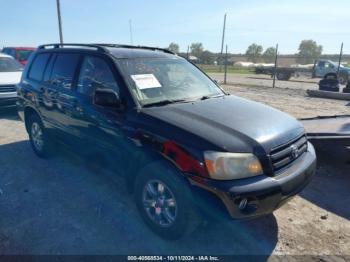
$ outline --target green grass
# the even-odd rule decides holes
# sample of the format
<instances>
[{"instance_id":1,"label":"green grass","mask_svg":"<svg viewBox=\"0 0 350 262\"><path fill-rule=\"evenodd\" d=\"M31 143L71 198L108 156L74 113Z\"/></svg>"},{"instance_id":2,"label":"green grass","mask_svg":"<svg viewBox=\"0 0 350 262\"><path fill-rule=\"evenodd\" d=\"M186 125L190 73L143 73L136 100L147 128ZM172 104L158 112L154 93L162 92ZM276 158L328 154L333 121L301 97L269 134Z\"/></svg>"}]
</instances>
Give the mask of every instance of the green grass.
<instances>
[{"instance_id":1,"label":"green grass","mask_svg":"<svg viewBox=\"0 0 350 262\"><path fill-rule=\"evenodd\" d=\"M228 66L227 69L227 73L234 74L249 74L254 73L254 69L249 68L245 68L232 66ZM196 65L200 68L205 72L208 73L224 73L224 66L208 65ZM221 66L221 71L220 69Z\"/></svg>"}]
</instances>

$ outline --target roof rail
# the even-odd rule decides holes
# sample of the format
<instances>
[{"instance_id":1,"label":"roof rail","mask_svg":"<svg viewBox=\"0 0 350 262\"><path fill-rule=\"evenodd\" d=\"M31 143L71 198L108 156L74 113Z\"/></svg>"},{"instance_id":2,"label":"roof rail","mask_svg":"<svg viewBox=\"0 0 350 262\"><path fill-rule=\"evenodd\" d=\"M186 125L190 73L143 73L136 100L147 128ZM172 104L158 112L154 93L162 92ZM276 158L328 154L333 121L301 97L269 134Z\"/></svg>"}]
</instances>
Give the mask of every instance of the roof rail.
<instances>
[{"instance_id":1,"label":"roof rail","mask_svg":"<svg viewBox=\"0 0 350 262\"><path fill-rule=\"evenodd\" d=\"M41 45L37 48L40 49L47 49L48 47L55 48L59 49L57 48L71 47L77 47L96 48L97 50L98 51L107 53L109 52L107 48L106 47L122 48L137 49L144 49L156 51L160 51L171 54L175 55L176 54L167 49L155 47L143 46L138 46L119 44L108 44L104 43L98 44L87 44L67 43L62 44L58 43L53 43L55 44L51 44Z\"/></svg>"},{"instance_id":2,"label":"roof rail","mask_svg":"<svg viewBox=\"0 0 350 262\"><path fill-rule=\"evenodd\" d=\"M101 45L93 44L86 44L68 43L61 44L59 43L55 43L53 44L49 44L41 45L37 48L40 49L47 49L48 47L55 48L55 49L67 47L79 47L92 48L96 48L97 50L98 51L106 53L108 53L108 50L102 46Z\"/></svg>"},{"instance_id":3,"label":"roof rail","mask_svg":"<svg viewBox=\"0 0 350 262\"><path fill-rule=\"evenodd\" d=\"M168 49L155 47L143 46L138 45L138 46L129 45L121 44L107 44L104 43L100 44L94 44L103 47L107 47L124 48L128 48L133 49L131 48L138 49L146 49L156 51L160 51L171 54L175 55L175 53L174 53L169 50Z\"/></svg>"}]
</instances>

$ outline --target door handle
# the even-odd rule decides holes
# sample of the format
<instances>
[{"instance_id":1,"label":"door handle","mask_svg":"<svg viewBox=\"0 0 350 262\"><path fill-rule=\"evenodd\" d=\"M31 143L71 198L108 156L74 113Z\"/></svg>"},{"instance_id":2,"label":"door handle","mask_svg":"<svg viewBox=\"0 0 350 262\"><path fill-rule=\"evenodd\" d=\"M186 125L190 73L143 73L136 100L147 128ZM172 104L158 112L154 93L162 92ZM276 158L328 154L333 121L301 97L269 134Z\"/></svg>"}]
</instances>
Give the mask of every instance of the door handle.
<instances>
[{"instance_id":1,"label":"door handle","mask_svg":"<svg viewBox=\"0 0 350 262\"><path fill-rule=\"evenodd\" d=\"M73 104L73 107L77 112L82 113L83 111L83 109L80 105L79 101L78 100L74 100L72 104Z\"/></svg>"}]
</instances>

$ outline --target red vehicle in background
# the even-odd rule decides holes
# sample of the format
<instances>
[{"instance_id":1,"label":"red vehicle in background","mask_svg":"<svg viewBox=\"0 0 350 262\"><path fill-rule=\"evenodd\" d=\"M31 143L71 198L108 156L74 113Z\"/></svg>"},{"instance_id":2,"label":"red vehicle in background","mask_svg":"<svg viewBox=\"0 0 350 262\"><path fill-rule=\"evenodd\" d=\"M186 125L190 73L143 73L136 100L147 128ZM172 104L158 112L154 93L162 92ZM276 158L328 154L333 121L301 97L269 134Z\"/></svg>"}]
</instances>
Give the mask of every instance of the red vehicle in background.
<instances>
[{"instance_id":1,"label":"red vehicle in background","mask_svg":"<svg viewBox=\"0 0 350 262\"><path fill-rule=\"evenodd\" d=\"M24 67L25 66L30 56L36 49L37 48L25 47L4 47L2 51L2 52L11 56L21 63Z\"/></svg>"}]
</instances>

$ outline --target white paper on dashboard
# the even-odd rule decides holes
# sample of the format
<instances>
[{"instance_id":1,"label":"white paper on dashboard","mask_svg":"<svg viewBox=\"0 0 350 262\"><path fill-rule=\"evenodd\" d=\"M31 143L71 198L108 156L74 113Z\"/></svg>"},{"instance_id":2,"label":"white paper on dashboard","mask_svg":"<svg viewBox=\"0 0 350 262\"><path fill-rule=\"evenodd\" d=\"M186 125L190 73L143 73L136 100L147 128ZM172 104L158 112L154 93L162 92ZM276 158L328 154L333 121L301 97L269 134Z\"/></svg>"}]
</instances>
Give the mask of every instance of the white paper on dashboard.
<instances>
[{"instance_id":1,"label":"white paper on dashboard","mask_svg":"<svg viewBox=\"0 0 350 262\"><path fill-rule=\"evenodd\" d=\"M157 88L161 87L161 85L156 77L152 74L139 74L137 75L131 75L131 77L134 81L136 85L140 90L145 89L153 88Z\"/></svg>"}]
</instances>

